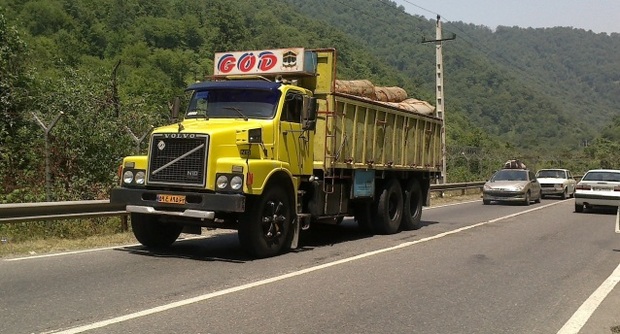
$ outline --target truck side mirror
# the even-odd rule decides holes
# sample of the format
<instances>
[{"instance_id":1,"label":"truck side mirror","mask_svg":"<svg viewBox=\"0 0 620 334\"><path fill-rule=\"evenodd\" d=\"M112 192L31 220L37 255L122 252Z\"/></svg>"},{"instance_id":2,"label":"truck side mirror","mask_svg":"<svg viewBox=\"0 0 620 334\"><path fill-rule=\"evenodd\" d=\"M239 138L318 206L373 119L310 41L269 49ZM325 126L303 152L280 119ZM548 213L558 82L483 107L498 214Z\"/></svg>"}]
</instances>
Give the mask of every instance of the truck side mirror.
<instances>
[{"instance_id":1,"label":"truck side mirror","mask_svg":"<svg viewBox=\"0 0 620 334\"><path fill-rule=\"evenodd\" d=\"M303 130L315 130L316 128L317 111L318 107L317 100L315 97L304 97L303 104Z\"/></svg>"},{"instance_id":2,"label":"truck side mirror","mask_svg":"<svg viewBox=\"0 0 620 334\"><path fill-rule=\"evenodd\" d=\"M180 97L176 96L174 100L173 105L171 112L171 118L173 122L175 122L179 119L178 118L180 111L180 106L181 100L180 102Z\"/></svg>"}]
</instances>

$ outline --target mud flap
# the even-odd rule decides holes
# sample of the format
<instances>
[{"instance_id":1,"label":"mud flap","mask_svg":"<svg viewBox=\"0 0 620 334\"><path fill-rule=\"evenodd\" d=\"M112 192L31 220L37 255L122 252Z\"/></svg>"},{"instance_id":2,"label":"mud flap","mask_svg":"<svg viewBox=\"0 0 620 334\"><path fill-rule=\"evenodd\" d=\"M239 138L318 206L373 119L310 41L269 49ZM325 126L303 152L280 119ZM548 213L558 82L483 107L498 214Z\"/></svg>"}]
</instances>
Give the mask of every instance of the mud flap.
<instances>
[{"instance_id":1,"label":"mud flap","mask_svg":"<svg viewBox=\"0 0 620 334\"><path fill-rule=\"evenodd\" d=\"M299 239L301 228L301 224L299 223L299 219L295 218L291 221L291 223L293 230L293 237L292 239L290 249L294 249L298 248Z\"/></svg>"}]
</instances>

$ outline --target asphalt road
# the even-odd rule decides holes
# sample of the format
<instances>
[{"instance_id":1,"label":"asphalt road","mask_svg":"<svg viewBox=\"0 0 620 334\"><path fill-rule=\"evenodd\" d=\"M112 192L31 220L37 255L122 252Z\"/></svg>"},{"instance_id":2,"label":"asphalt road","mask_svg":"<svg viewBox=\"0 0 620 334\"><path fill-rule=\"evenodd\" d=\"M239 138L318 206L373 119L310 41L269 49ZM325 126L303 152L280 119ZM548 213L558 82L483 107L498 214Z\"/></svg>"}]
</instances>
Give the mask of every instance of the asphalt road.
<instances>
[{"instance_id":1,"label":"asphalt road","mask_svg":"<svg viewBox=\"0 0 620 334\"><path fill-rule=\"evenodd\" d=\"M620 278L620 235L614 233L615 212L574 213L573 200L547 200L532 206L504 205L482 205L481 201L424 210L422 229L388 236L366 236L359 234L350 219L339 226L312 229L302 235L302 249L274 258L253 261L241 253L235 233L218 233L207 238L178 241L167 253L154 253L136 245L117 248L0 261L0 333L421 333L611 333L610 328L620 324L620 287L615 285Z\"/></svg>"}]
</instances>

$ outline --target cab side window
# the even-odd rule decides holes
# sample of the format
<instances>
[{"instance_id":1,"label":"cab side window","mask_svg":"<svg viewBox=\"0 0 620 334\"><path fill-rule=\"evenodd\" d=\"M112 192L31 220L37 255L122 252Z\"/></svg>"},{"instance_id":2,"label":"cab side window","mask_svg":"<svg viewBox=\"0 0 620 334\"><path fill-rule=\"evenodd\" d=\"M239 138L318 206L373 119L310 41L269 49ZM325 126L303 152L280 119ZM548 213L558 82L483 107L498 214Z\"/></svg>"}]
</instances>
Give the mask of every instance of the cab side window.
<instances>
[{"instance_id":1,"label":"cab side window","mask_svg":"<svg viewBox=\"0 0 620 334\"><path fill-rule=\"evenodd\" d=\"M289 122L301 123L301 117L303 105L303 99L302 95L294 92L290 92L286 94L285 102L283 108L282 116L281 120Z\"/></svg>"}]
</instances>

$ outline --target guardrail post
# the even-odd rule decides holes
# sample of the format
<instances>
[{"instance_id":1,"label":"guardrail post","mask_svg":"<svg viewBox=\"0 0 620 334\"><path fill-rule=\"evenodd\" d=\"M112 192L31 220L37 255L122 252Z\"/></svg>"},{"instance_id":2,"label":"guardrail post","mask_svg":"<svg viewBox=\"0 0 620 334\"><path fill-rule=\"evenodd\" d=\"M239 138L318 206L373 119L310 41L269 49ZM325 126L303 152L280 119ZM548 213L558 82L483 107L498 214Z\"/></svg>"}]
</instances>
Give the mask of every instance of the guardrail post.
<instances>
[{"instance_id":1,"label":"guardrail post","mask_svg":"<svg viewBox=\"0 0 620 334\"><path fill-rule=\"evenodd\" d=\"M60 118L64 114L61 110L60 112L49 126L47 126L38 118L34 112L32 114L41 127L45 130L45 160L46 182L46 201L51 202L50 196L51 186L51 175L49 163L50 154L49 151L49 134L51 130L56 124Z\"/></svg>"},{"instance_id":2,"label":"guardrail post","mask_svg":"<svg viewBox=\"0 0 620 334\"><path fill-rule=\"evenodd\" d=\"M617 213L616 217L615 232L616 233L620 233L620 206L619 204Z\"/></svg>"},{"instance_id":3,"label":"guardrail post","mask_svg":"<svg viewBox=\"0 0 620 334\"><path fill-rule=\"evenodd\" d=\"M129 230L128 228L128 224L127 215L122 215L121 218L121 229L123 232L127 232Z\"/></svg>"},{"instance_id":4,"label":"guardrail post","mask_svg":"<svg viewBox=\"0 0 620 334\"><path fill-rule=\"evenodd\" d=\"M136 145L136 154L140 154L140 146L146 137L150 134L154 127L151 125L149 130L145 133L141 136L143 137L138 138L128 126L125 126L126 131L131 135L133 140Z\"/></svg>"}]
</instances>

